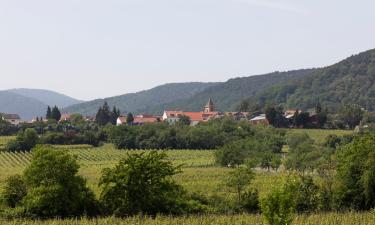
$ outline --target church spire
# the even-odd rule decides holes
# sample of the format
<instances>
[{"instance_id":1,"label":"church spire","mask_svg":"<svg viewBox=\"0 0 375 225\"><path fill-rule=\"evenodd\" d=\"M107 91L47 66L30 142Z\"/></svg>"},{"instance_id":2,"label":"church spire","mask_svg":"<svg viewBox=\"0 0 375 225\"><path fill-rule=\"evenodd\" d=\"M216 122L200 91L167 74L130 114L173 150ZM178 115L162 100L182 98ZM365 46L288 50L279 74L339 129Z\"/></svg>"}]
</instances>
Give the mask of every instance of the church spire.
<instances>
[{"instance_id":1,"label":"church spire","mask_svg":"<svg viewBox=\"0 0 375 225\"><path fill-rule=\"evenodd\" d=\"M215 111L213 102L211 98L210 97L207 103L204 108L204 112L206 113L213 112Z\"/></svg>"}]
</instances>

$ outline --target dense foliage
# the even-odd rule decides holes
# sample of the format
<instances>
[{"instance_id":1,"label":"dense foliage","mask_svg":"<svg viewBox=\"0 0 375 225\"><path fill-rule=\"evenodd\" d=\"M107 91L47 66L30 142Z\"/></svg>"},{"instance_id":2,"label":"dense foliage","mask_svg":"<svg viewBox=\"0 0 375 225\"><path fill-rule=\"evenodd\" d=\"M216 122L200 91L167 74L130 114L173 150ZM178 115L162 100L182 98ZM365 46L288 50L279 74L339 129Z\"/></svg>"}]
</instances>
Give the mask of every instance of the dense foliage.
<instances>
[{"instance_id":1,"label":"dense foliage","mask_svg":"<svg viewBox=\"0 0 375 225\"><path fill-rule=\"evenodd\" d=\"M176 125L169 125L165 123L153 124L146 124L142 126L131 126L125 125L114 127L108 131L109 141L115 144L117 148L124 149L215 149L233 141L244 139L248 137L255 136L259 137L263 135L267 135L268 130L271 133L272 128L264 128L264 132L261 132L263 128L252 126L247 121L237 122L228 118L222 118L209 121L209 122L200 124L196 126L187 126L181 123L177 123Z\"/></svg>"},{"instance_id":2,"label":"dense foliage","mask_svg":"<svg viewBox=\"0 0 375 225\"><path fill-rule=\"evenodd\" d=\"M354 138L353 142L345 146L338 151L338 161L337 174L338 186L336 192L336 206L339 208L347 208L365 210L375 207L375 173L374 175L375 167L375 136L372 131L361 136L358 136Z\"/></svg>"},{"instance_id":3,"label":"dense foliage","mask_svg":"<svg viewBox=\"0 0 375 225\"><path fill-rule=\"evenodd\" d=\"M315 70L311 75L302 78L289 81L270 88L264 91L259 93L253 102L257 102L262 105L269 103L281 104L286 108L299 108L304 110L314 108L318 101L325 107L328 107L329 110L337 112L342 106L347 104L354 105L358 105L368 110L374 111L375 101L374 92L375 94L375 84L373 79L375 72L375 50L369 50L369 51L350 57L338 63L328 67Z\"/></svg>"},{"instance_id":4,"label":"dense foliage","mask_svg":"<svg viewBox=\"0 0 375 225\"><path fill-rule=\"evenodd\" d=\"M167 155L164 153L158 153L153 151L149 153L131 154L125 159L121 160L119 164L113 169L104 169L100 184L103 189L101 195L101 199L103 206L107 213L114 214L118 216L124 216L142 213L151 215L155 215L159 213L174 214L186 213L187 207L184 197L184 190L172 180L172 176L180 172L179 167L173 166L171 162L166 160Z\"/></svg>"},{"instance_id":5,"label":"dense foliage","mask_svg":"<svg viewBox=\"0 0 375 225\"><path fill-rule=\"evenodd\" d=\"M24 131L20 131L17 136L15 140L12 140L8 142L5 148L9 151L19 151L23 150L28 151L32 149L39 141L39 137L37 133L34 129L30 129L30 128Z\"/></svg>"},{"instance_id":6,"label":"dense foliage","mask_svg":"<svg viewBox=\"0 0 375 225\"><path fill-rule=\"evenodd\" d=\"M86 187L86 182L81 176L77 175L79 166L74 157L62 151L57 151L48 147L39 146L34 149L34 154L32 162L26 169L21 177L17 176L9 178L6 182L6 187L3 194L5 197L7 205L13 208L17 206L21 208L24 215L34 217L64 217L88 215L95 215L98 211L98 205L95 199L93 192Z\"/></svg>"}]
</instances>

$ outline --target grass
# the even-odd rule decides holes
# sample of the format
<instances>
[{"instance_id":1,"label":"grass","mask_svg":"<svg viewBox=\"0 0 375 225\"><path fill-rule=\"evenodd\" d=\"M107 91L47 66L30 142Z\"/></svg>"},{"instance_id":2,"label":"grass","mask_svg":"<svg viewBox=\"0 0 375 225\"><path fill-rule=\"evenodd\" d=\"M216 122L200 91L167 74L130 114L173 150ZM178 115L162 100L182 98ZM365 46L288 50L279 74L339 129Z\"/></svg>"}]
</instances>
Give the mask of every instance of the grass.
<instances>
[{"instance_id":1,"label":"grass","mask_svg":"<svg viewBox=\"0 0 375 225\"><path fill-rule=\"evenodd\" d=\"M140 224L149 225L229 225L266 225L261 215L255 215L242 214L238 215L208 215L183 217L185 216L178 217L158 216L154 218L144 217L134 217L119 219L121 218L112 218L112 217L96 219L69 219L63 220L57 219L41 221L21 220L11 220L13 221L0 220L0 224L19 225L99 225L142 225ZM350 212L346 213L334 213L305 215L297 215L297 216L292 224L295 225L373 225L375 220L375 213L373 212L359 213Z\"/></svg>"},{"instance_id":2,"label":"grass","mask_svg":"<svg viewBox=\"0 0 375 225\"><path fill-rule=\"evenodd\" d=\"M316 129L287 129L287 133L289 134L298 133L306 133L318 144L323 144L327 136L334 134L338 136L342 136L351 134L354 132L350 130L334 130Z\"/></svg>"},{"instance_id":3,"label":"grass","mask_svg":"<svg viewBox=\"0 0 375 225\"><path fill-rule=\"evenodd\" d=\"M1 136L0 139L0 151L2 148L3 150L8 141L15 139L15 136Z\"/></svg>"}]
</instances>

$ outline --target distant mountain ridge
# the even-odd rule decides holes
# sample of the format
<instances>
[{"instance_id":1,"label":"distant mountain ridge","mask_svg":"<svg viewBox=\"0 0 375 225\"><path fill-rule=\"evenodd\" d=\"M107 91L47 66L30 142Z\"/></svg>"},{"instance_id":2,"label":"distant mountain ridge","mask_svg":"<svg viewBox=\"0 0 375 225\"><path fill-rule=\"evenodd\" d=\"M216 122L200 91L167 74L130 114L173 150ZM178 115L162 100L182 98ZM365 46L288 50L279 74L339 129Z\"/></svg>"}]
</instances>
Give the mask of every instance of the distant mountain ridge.
<instances>
[{"instance_id":1,"label":"distant mountain ridge","mask_svg":"<svg viewBox=\"0 0 375 225\"><path fill-rule=\"evenodd\" d=\"M26 97L27 97L39 100L40 101L47 105L53 106L55 105L61 108L76 104L84 102L76 99L63 94L58 93L53 91L40 89L35 89L19 88L17 89L11 89L6 91L12 92Z\"/></svg>"},{"instance_id":2,"label":"distant mountain ridge","mask_svg":"<svg viewBox=\"0 0 375 225\"><path fill-rule=\"evenodd\" d=\"M147 90L142 91L135 93L131 93L113 97L102 99L98 99L70 106L63 109L63 112L68 113L79 113L85 115L95 115L100 106L106 101L111 107L115 106L120 109L122 113L132 112L133 113L150 113L147 107L157 107L171 102L178 101L188 98L196 94L201 92L209 87L217 85L217 83L189 82L187 83L172 83L166 84Z\"/></svg>"},{"instance_id":3,"label":"distant mountain ridge","mask_svg":"<svg viewBox=\"0 0 375 225\"><path fill-rule=\"evenodd\" d=\"M257 75L246 77L234 78L227 81L208 88L188 98L159 106L153 107L148 107L146 111L153 113L160 113L165 109L177 109L193 111L198 111L202 110L209 97L214 101L215 108L219 111L235 111L240 101L250 96L256 96L256 94L274 85L289 81L295 79L303 78L311 74L316 69L304 69L302 70L298 70L283 72L275 72L263 75Z\"/></svg>"},{"instance_id":4,"label":"distant mountain ridge","mask_svg":"<svg viewBox=\"0 0 375 225\"><path fill-rule=\"evenodd\" d=\"M49 91L38 90L20 89L5 91L0 91L0 112L20 114L25 120L37 116L44 116L46 105L69 105L61 110L66 113L80 113L84 115L95 115L99 107L106 101L111 107L116 106L124 113L129 112L151 114L161 114L164 109L170 110L201 111L208 98L212 98L218 111L234 111L242 100L247 99L253 104L265 105L266 103L279 104L287 108L311 109L319 102L322 106L334 111L344 104L357 104L368 110L375 111L375 48L368 51L352 56L331 66L314 69L306 69L282 72L275 72L263 75L235 78L225 82L209 83L196 82L164 84L148 90L102 99L84 102L56 93L58 97Z\"/></svg>"},{"instance_id":5,"label":"distant mountain ridge","mask_svg":"<svg viewBox=\"0 0 375 225\"><path fill-rule=\"evenodd\" d=\"M122 95L104 99L99 99L78 104L63 109L63 112L70 113L80 113L84 115L94 115L105 100L111 107L115 106L120 108L121 112L143 113L150 114L162 114L164 109L178 109L185 110L200 111L209 98L212 98L218 110L227 111L234 110L239 101L246 97L255 95L266 88L278 83L309 75L314 69L299 70L284 72L275 72L270 74L230 79L226 82L210 83L201 83L197 82L187 83L167 84L156 87L152 89L130 94Z\"/></svg>"},{"instance_id":6,"label":"distant mountain ridge","mask_svg":"<svg viewBox=\"0 0 375 225\"><path fill-rule=\"evenodd\" d=\"M44 117L46 112L47 106L49 105L53 106L56 105L61 108L73 104L83 102L59 93L53 91L37 89L12 89L10 90L0 91L0 112L7 113L11 113L20 115L21 119L26 120L30 120L36 117Z\"/></svg>"}]
</instances>

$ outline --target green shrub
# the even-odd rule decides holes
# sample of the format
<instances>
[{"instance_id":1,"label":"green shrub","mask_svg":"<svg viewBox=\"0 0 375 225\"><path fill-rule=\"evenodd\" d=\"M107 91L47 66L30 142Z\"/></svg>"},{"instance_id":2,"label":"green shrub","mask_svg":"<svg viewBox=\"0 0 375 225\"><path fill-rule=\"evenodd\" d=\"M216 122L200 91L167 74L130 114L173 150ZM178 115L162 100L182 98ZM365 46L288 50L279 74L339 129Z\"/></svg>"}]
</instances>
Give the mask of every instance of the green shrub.
<instances>
[{"instance_id":1,"label":"green shrub","mask_svg":"<svg viewBox=\"0 0 375 225\"><path fill-rule=\"evenodd\" d=\"M264 216L268 224L273 225L288 225L292 223L294 216L296 208L296 204L294 196L295 185L294 181L289 179L287 183L286 183L280 188L274 190L265 198L261 202L261 209Z\"/></svg>"},{"instance_id":2,"label":"green shrub","mask_svg":"<svg viewBox=\"0 0 375 225\"><path fill-rule=\"evenodd\" d=\"M8 177L5 181L5 182L2 194L2 198L5 204L9 207L14 208L19 205L24 197L26 196L27 192L27 188L24 180L22 176L18 175Z\"/></svg>"},{"instance_id":3,"label":"green shrub","mask_svg":"<svg viewBox=\"0 0 375 225\"><path fill-rule=\"evenodd\" d=\"M185 191L171 179L173 175L180 173L179 167L173 166L172 162L166 160L168 156L164 153L159 153L154 150L149 153L129 154L127 158L120 161L120 162L114 169L105 169L100 180L100 186L102 187L101 200L106 213L121 216L133 215L140 213L155 215L159 213L176 214L185 213L187 208Z\"/></svg>"},{"instance_id":4,"label":"green shrub","mask_svg":"<svg viewBox=\"0 0 375 225\"><path fill-rule=\"evenodd\" d=\"M40 146L34 149L34 154L32 162L26 169L24 173L24 178L28 188L27 193L22 202L27 215L35 217L64 217L89 215L95 215L97 212L97 204L93 192L86 187L86 182L82 177L77 175L79 166L75 158L69 154L63 151L54 150L47 146Z\"/></svg>"}]
</instances>

